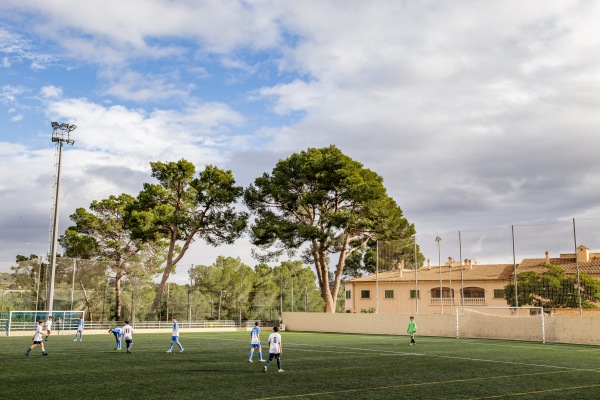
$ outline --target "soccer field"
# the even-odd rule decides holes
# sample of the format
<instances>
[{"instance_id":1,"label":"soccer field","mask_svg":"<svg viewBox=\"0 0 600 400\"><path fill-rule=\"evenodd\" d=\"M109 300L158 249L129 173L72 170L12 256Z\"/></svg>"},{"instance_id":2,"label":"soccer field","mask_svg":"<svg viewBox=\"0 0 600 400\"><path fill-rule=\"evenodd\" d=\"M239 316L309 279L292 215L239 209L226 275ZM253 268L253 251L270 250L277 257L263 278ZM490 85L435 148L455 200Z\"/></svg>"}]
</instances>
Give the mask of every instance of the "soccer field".
<instances>
[{"instance_id":1,"label":"soccer field","mask_svg":"<svg viewBox=\"0 0 600 400\"><path fill-rule=\"evenodd\" d=\"M31 337L0 338L0 370L1 382L0 399L193 399L402 399L600 399L600 347L586 346L461 339L418 337L416 346L409 346L407 337L388 336L283 332L282 373L278 373L274 361L265 374L255 352L253 364L248 363L249 333L183 333L180 340L186 351L167 354L170 334L144 334L137 332L134 336L133 354L114 350L113 335L87 335L82 342L73 342L72 335L52 336L46 344L47 357L42 356L38 346L28 358L23 354L31 342ZM265 350L269 330L264 328L261 336Z\"/></svg>"}]
</instances>

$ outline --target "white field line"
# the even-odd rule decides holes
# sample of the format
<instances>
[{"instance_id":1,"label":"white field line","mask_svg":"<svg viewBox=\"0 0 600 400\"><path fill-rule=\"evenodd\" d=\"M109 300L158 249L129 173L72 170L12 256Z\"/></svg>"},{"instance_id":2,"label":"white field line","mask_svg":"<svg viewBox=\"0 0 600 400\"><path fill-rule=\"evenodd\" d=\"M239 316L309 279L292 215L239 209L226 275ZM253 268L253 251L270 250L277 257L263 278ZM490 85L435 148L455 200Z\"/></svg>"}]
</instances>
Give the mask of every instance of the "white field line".
<instances>
[{"instance_id":1,"label":"white field line","mask_svg":"<svg viewBox=\"0 0 600 400\"><path fill-rule=\"evenodd\" d=\"M570 371L582 371L599 373L600 370L549 365L510 361L453 356L431 354L390 350L372 349L353 347L322 345L292 343L282 340L284 350L289 349L299 351L323 352L322 348L335 350L327 350L327 352L347 354L349 350L354 351L361 351L366 354L394 356L395 355L428 357L435 358L459 360L479 362L503 364L558 369ZM216 338L203 338L207 340L231 341L238 342L249 342L249 340ZM309 346L313 349L302 349L301 346Z\"/></svg>"},{"instance_id":2,"label":"white field line","mask_svg":"<svg viewBox=\"0 0 600 400\"><path fill-rule=\"evenodd\" d=\"M379 390L383 390L407 388L413 388L437 385L444 385L471 382L497 380L504 380L514 378L533 376L570 373L575 371L549 371L547 372L540 372L520 374L492 376L459 379L438 381L432 381L394 385L375 387L365 387L350 389L343 389L335 391L306 393L290 395L284 395L280 396L259 398L254 400L269 400L302 397L314 397L346 393L369 392ZM592 385L551 389L528 392L507 393L500 395L495 395L487 397L473 398L468 400L479 400L523 395L557 391L579 389L594 387L599 387L600 383L596 385Z\"/></svg>"}]
</instances>

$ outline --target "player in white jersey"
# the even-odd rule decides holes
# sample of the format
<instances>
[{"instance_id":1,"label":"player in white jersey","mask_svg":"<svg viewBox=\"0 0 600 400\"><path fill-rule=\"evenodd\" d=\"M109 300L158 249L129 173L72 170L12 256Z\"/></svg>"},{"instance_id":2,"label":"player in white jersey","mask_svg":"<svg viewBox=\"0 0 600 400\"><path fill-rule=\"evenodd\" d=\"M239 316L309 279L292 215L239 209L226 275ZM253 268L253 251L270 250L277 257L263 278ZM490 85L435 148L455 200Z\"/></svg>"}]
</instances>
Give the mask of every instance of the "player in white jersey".
<instances>
[{"instance_id":1,"label":"player in white jersey","mask_svg":"<svg viewBox=\"0 0 600 400\"><path fill-rule=\"evenodd\" d=\"M125 340L126 343L127 353L131 353L132 352L131 348L132 348L133 337L132 336L133 332L133 328L129 325L129 320L124 320L125 324L122 329L123 336Z\"/></svg>"},{"instance_id":2,"label":"player in white jersey","mask_svg":"<svg viewBox=\"0 0 600 400\"><path fill-rule=\"evenodd\" d=\"M51 334L53 319L52 321L52 316L49 316L47 321L46 322L46 332L47 332L46 336L44 340L47 341L50 334Z\"/></svg>"},{"instance_id":3,"label":"player in white jersey","mask_svg":"<svg viewBox=\"0 0 600 400\"><path fill-rule=\"evenodd\" d=\"M278 328L276 325L273 329L273 333L269 336L268 340L269 346L269 358L266 364L263 368L263 372L267 372L268 365L274 357L277 360L278 372L285 372L281 367L281 362L280 358L282 351L281 335L278 332Z\"/></svg>"},{"instance_id":4,"label":"player in white jersey","mask_svg":"<svg viewBox=\"0 0 600 400\"><path fill-rule=\"evenodd\" d=\"M249 363L252 363L253 354L255 349L257 349L259 357L259 362L263 362L267 361L263 359L262 354L260 342L260 330L259 323L255 321L255 327L253 327L250 333L251 337L250 351L249 358Z\"/></svg>"},{"instance_id":5,"label":"player in white jersey","mask_svg":"<svg viewBox=\"0 0 600 400\"><path fill-rule=\"evenodd\" d=\"M42 355L48 355L45 350L42 338L43 336L47 336L47 334L44 334L43 329L44 331L44 320L40 320L35 332L33 339L33 343L28 349L24 355L29 356L30 353L33 348L35 348L39 343L40 347L41 345Z\"/></svg>"},{"instance_id":6,"label":"player in white jersey","mask_svg":"<svg viewBox=\"0 0 600 400\"><path fill-rule=\"evenodd\" d=\"M77 329L74 341L78 341L76 340L82 341L82 336L85 324L83 318L80 318L78 322L77 323Z\"/></svg>"},{"instance_id":7,"label":"player in white jersey","mask_svg":"<svg viewBox=\"0 0 600 400\"><path fill-rule=\"evenodd\" d=\"M169 349L166 353L171 353L172 351L173 345L176 343L182 353L184 350L182 346L178 340L179 334L179 326L176 317L172 317L173 322L172 333L171 341Z\"/></svg>"}]
</instances>

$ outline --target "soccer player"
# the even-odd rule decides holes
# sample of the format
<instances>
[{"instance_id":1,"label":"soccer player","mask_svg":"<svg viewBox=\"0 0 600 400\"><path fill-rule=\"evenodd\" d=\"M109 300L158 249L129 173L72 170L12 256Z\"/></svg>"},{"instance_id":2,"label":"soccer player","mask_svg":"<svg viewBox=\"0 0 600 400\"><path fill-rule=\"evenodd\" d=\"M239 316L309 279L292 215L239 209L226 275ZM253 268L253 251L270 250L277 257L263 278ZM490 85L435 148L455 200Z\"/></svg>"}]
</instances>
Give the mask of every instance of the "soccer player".
<instances>
[{"instance_id":1,"label":"soccer player","mask_svg":"<svg viewBox=\"0 0 600 400\"><path fill-rule=\"evenodd\" d=\"M250 351L249 358L249 363L252 363L253 354L255 349L257 349L259 357L259 362L263 362L267 361L263 359L262 354L260 342L260 331L259 322L255 322L255 326L252 329L250 333L251 337Z\"/></svg>"},{"instance_id":2,"label":"soccer player","mask_svg":"<svg viewBox=\"0 0 600 400\"><path fill-rule=\"evenodd\" d=\"M273 333L270 334L268 338L269 348L269 358L266 364L263 368L263 372L267 372L268 365L274 357L277 360L278 372L285 372L281 367L281 362L280 358L282 351L281 335L278 332L278 328L276 325L273 329Z\"/></svg>"},{"instance_id":3,"label":"soccer player","mask_svg":"<svg viewBox=\"0 0 600 400\"><path fill-rule=\"evenodd\" d=\"M44 320L40 320L35 332L33 339L33 343L24 354L28 357L30 353L33 348L35 348L39 343L40 347L41 345L42 355L48 355L45 350L42 338L43 336L47 336L47 334L44 334L43 329L44 331Z\"/></svg>"},{"instance_id":4,"label":"soccer player","mask_svg":"<svg viewBox=\"0 0 600 400\"><path fill-rule=\"evenodd\" d=\"M74 341L78 341L76 340L82 341L82 336L85 324L83 318L80 318L78 322L77 323L77 329Z\"/></svg>"},{"instance_id":5,"label":"soccer player","mask_svg":"<svg viewBox=\"0 0 600 400\"><path fill-rule=\"evenodd\" d=\"M169 349L166 353L171 353L172 351L173 346L176 342L181 352L185 351L184 350L184 349L178 340L179 334L179 326L176 317L172 317L173 322L172 333L171 341Z\"/></svg>"},{"instance_id":6,"label":"soccer player","mask_svg":"<svg viewBox=\"0 0 600 400\"><path fill-rule=\"evenodd\" d=\"M132 349L131 351L133 339L132 335L133 333L133 329L129 324L129 320L124 320L125 324L122 329L123 336L125 340L127 348L127 353L132 353Z\"/></svg>"},{"instance_id":7,"label":"soccer player","mask_svg":"<svg viewBox=\"0 0 600 400\"><path fill-rule=\"evenodd\" d=\"M112 333L115 337L116 342L116 346L115 350L121 350L121 338L123 337L122 330L121 328L117 327L116 328L108 330L108 333Z\"/></svg>"},{"instance_id":8,"label":"soccer player","mask_svg":"<svg viewBox=\"0 0 600 400\"><path fill-rule=\"evenodd\" d=\"M49 336L51 333L52 325L53 321L52 320L52 316L49 316L47 321L46 322L46 336L44 340L45 341L47 341Z\"/></svg>"},{"instance_id":9,"label":"soccer player","mask_svg":"<svg viewBox=\"0 0 600 400\"><path fill-rule=\"evenodd\" d=\"M416 322L414 321L414 317L412 316L410 316L410 321L408 325L407 332L410 335L411 339L410 346L416 344L414 338L414 336L417 330Z\"/></svg>"}]
</instances>

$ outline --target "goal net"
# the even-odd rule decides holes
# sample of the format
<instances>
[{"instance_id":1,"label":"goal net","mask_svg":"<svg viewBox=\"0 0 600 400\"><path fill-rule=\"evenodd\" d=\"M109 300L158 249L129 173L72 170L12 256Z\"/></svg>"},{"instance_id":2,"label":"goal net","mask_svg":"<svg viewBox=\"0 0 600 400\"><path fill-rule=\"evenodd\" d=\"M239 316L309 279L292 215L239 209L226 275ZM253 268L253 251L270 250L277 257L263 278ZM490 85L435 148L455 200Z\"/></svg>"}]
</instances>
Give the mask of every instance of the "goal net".
<instances>
[{"instance_id":1,"label":"goal net","mask_svg":"<svg viewBox=\"0 0 600 400\"><path fill-rule=\"evenodd\" d=\"M10 311L7 319L2 329L6 331L6 336L10 336L11 332L20 331L34 331L40 320L47 321L49 315L47 311ZM53 318L52 331L59 334L65 331L69 331L77 329L77 323L79 319L85 317L85 311L66 310L64 311L53 311L51 314Z\"/></svg>"},{"instance_id":2,"label":"goal net","mask_svg":"<svg viewBox=\"0 0 600 400\"><path fill-rule=\"evenodd\" d=\"M456 306L456 338L482 338L516 340L538 340L545 344L545 323L543 307L490 307L482 306L476 307Z\"/></svg>"}]
</instances>

